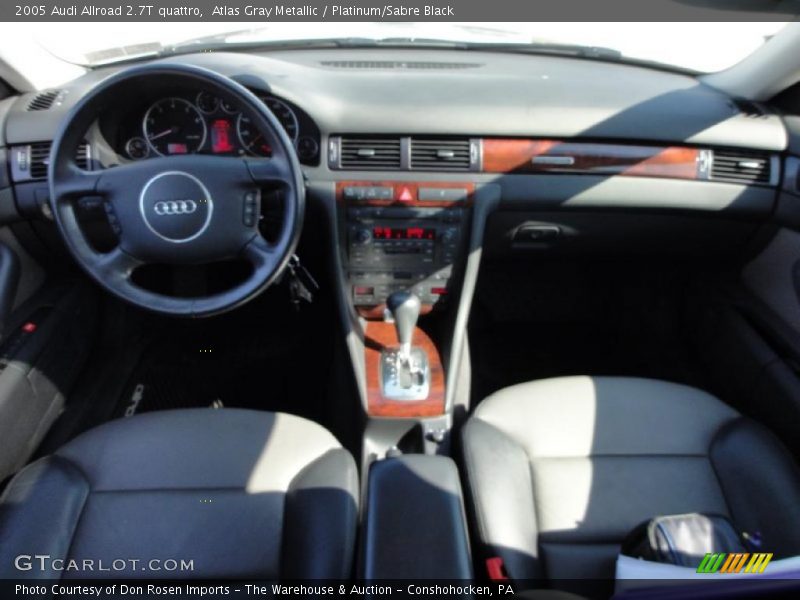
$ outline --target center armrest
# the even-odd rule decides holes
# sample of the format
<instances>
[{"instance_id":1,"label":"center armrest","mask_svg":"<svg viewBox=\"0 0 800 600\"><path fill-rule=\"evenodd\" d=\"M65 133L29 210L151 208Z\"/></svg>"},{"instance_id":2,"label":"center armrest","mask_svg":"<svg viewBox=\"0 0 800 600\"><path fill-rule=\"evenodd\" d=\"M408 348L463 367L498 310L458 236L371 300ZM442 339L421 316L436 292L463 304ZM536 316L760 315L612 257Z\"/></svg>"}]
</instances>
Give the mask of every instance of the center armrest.
<instances>
[{"instance_id":1,"label":"center armrest","mask_svg":"<svg viewBox=\"0 0 800 600\"><path fill-rule=\"evenodd\" d=\"M473 574L460 481L455 463L448 457L424 455L406 455L374 462L369 470L363 541L362 545L361 576L365 579L422 579L426 578L472 580Z\"/></svg>"}]
</instances>

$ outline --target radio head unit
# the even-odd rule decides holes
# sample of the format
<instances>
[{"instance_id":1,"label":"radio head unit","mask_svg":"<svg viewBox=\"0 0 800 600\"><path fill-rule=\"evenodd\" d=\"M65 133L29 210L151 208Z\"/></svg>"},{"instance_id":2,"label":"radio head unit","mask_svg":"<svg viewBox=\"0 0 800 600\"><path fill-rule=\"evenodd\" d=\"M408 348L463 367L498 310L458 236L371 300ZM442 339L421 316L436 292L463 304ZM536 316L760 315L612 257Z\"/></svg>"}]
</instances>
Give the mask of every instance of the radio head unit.
<instances>
[{"instance_id":1,"label":"radio head unit","mask_svg":"<svg viewBox=\"0 0 800 600\"><path fill-rule=\"evenodd\" d=\"M380 307L391 293L401 290L412 291L428 309L444 303L448 296L454 266L458 261L468 218L469 203L475 187L471 184L391 183L364 182L357 184L339 184L337 195L345 216L346 264L348 284L355 306L366 309Z\"/></svg>"}]
</instances>

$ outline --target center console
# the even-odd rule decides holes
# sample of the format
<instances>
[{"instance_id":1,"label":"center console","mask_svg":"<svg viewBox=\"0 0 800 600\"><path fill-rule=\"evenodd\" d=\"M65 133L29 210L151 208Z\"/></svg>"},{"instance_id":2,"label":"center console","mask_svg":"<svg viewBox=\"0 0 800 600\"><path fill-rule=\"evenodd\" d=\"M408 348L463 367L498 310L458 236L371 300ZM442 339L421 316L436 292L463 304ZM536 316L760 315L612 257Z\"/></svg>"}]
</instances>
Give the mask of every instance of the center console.
<instances>
[{"instance_id":1,"label":"center console","mask_svg":"<svg viewBox=\"0 0 800 600\"><path fill-rule=\"evenodd\" d=\"M387 457L418 455L445 455L450 451L452 429L469 404L469 357L465 334L480 261L486 217L499 206L501 188L496 182L477 182L470 174L398 172L392 175L376 171L373 177L364 172L310 188L314 193L324 197L326 214L334 221L337 235L334 261L338 280L337 303L346 328L345 342L352 361L354 380L365 419L361 450L361 466L366 474L371 464Z\"/></svg>"},{"instance_id":2,"label":"center console","mask_svg":"<svg viewBox=\"0 0 800 600\"><path fill-rule=\"evenodd\" d=\"M355 181L337 183L337 199L345 217L346 263L348 289L354 305L365 316L379 317L388 297L395 292L410 291L420 299L424 313L446 303L450 289L454 266L458 261L465 238L466 224L474 190L474 184L442 182L429 183Z\"/></svg>"},{"instance_id":3,"label":"center console","mask_svg":"<svg viewBox=\"0 0 800 600\"><path fill-rule=\"evenodd\" d=\"M442 347L450 347L448 336L460 306L461 286L466 271L467 251L472 239L472 213L477 208L476 198L482 189L470 181L415 181L362 179L336 181L335 194L340 245L339 253L344 281L344 300L360 316L358 349L364 354L354 360L363 365L362 398L368 420L364 436L363 457L365 466L388 451L433 453L446 451L452 416L447 407L445 359L439 346L429 334L435 332ZM440 312L442 318L423 318L424 329L417 324L417 316Z\"/></svg>"}]
</instances>

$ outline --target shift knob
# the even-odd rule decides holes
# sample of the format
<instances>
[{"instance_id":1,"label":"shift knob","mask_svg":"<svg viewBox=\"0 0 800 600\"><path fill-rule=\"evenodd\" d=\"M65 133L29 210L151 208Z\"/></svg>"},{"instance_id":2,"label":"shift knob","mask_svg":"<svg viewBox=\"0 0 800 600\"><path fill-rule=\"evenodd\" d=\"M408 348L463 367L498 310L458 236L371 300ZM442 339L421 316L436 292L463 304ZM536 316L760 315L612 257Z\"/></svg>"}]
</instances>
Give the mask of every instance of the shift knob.
<instances>
[{"instance_id":1,"label":"shift knob","mask_svg":"<svg viewBox=\"0 0 800 600\"><path fill-rule=\"evenodd\" d=\"M402 352L407 355L410 351L413 333L415 328L420 311L421 305L420 299L412 293L405 291L399 291L391 294L387 300L387 307L393 316L398 339Z\"/></svg>"}]
</instances>

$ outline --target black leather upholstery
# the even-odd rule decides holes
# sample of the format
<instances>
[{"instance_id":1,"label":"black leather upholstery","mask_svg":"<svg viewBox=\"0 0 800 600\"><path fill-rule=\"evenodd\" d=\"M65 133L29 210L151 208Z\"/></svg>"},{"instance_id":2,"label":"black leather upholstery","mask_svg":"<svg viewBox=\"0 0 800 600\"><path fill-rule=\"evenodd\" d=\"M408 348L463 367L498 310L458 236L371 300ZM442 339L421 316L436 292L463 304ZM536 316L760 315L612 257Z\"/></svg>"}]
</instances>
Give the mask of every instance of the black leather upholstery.
<instances>
[{"instance_id":1,"label":"black leather upholstery","mask_svg":"<svg viewBox=\"0 0 800 600\"><path fill-rule=\"evenodd\" d=\"M691 512L717 513L729 517L739 529L762 534L764 550L780 556L800 554L800 470L772 433L702 391L682 385L643 379L605 377L568 377L527 383L504 389L483 401L465 426L462 440L466 473L478 540L485 556L501 556L511 579L612 578L620 542L636 524L655 516Z\"/></svg>"},{"instance_id":2,"label":"black leather upholstery","mask_svg":"<svg viewBox=\"0 0 800 600\"><path fill-rule=\"evenodd\" d=\"M413 579L470 580L473 574L460 479L455 463L449 457L439 456L407 455L375 462L371 465L365 512L362 555L360 576L368 580Z\"/></svg>"},{"instance_id":3,"label":"black leather upholstery","mask_svg":"<svg viewBox=\"0 0 800 600\"><path fill-rule=\"evenodd\" d=\"M170 572L168 577L229 577L263 579L292 578L340 578L350 576L357 521L358 476L352 456L341 448L333 436L317 424L290 415L230 409L193 409L151 413L105 424L73 440L54 455L31 464L14 478L0 500L0 577L164 577L166 573L128 569L105 572L43 572L36 569L20 572L14 568L14 557L21 554L49 554L52 558L104 560L107 564L116 559L181 559L193 562L193 570Z\"/></svg>"}]
</instances>

